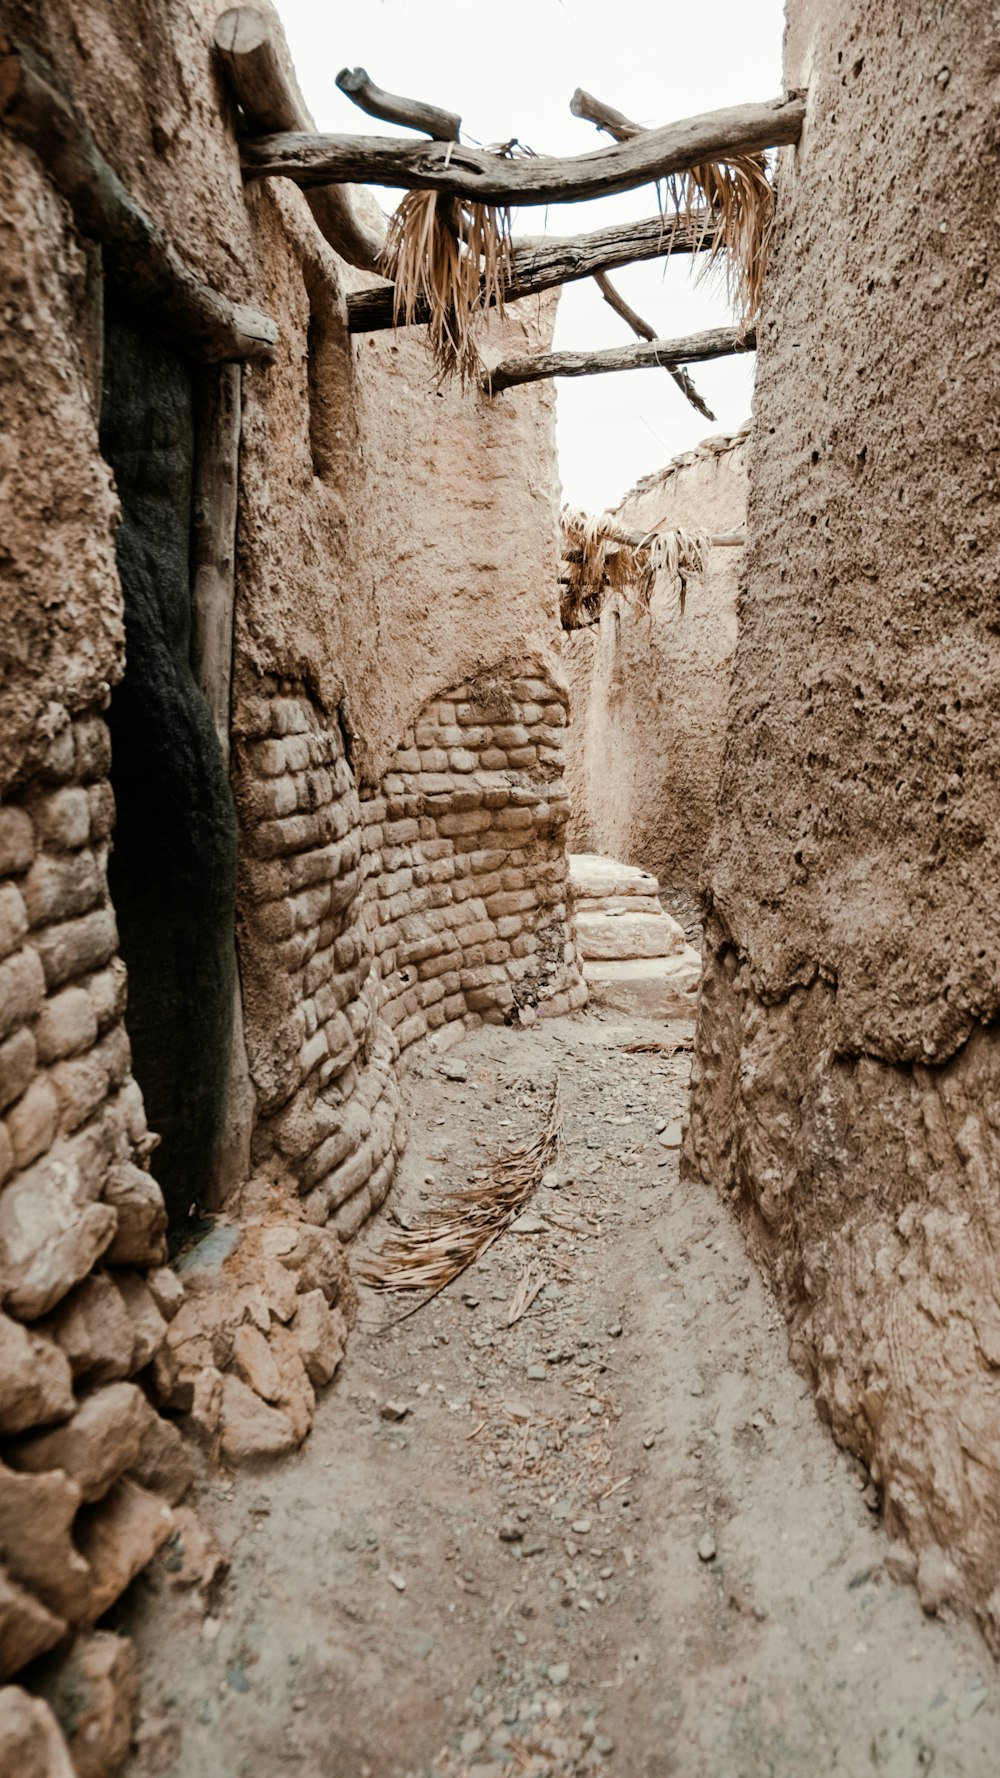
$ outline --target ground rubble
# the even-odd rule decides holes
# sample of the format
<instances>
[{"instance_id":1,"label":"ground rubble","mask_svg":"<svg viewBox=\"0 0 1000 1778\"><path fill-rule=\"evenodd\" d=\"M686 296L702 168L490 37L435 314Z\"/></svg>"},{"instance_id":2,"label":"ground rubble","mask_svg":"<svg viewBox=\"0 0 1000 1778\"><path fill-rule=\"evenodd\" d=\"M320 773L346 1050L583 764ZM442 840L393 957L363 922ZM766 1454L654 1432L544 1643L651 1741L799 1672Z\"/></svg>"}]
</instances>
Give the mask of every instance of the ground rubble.
<instances>
[{"instance_id":1,"label":"ground rubble","mask_svg":"<svg viewBox=\"0 0 1000 1778\"><path fill-rule=\"evenodd\" d=\"M524 1214L461 1278L406 1320L409 1299L366 1291L345 1358L302 1449L250 1473L205 1463L191 1501L222 1554L178 1576L176 1548L139 1580L114 1621L137 1641L144 1700L130 1778L278 1778L577 1778L600 1772L631 1778L796 1778L810 1774L992 1774L1000 1713L996 1671L971 1627L925 1618L913 1591L892 1581L866 1476L832 1444L788 1359L785 1331L723 1202L677 1173L692 1027L594 1011L517 1030L484 1027L443 1057L423 1056L405 1078L412 1132L392 1212L409 1224L486 1167L502 1145L530 1141L544 1124L558 1076L564 1112L562 1151ZM374 1253L391 1226L383 1212L360 1245Z\"/></svg>"}]
</instances>

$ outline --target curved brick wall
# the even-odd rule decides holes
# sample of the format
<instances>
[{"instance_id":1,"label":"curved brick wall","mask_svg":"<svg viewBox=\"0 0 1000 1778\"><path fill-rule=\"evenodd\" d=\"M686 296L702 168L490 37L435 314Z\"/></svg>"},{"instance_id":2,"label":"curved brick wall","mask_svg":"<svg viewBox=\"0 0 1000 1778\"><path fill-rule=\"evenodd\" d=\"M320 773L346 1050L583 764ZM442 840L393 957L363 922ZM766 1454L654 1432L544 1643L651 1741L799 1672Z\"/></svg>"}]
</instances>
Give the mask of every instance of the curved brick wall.
<instances>
[{"instance_id":1,"label":"curved brick wall","mask_svg":"<svg viewBox=\"0 0 1000 1778\"><path fill-rule=\"evenodd\" d=\"M521 678L509 669L454 689L426 708L404 740L378 792L360 802L338 721L330 722L301 683L266 677L241 705L234 751L234 791L243 822L239 939L250 1070L260 1103L253 1162L267 1174L293 1177L307 1221L333 1225L348 1240L386 1196L405 1139L396 1074L399 1054L436 1031L444 1042L473 1023L514 1018L522 1008L555 1015L583 1005L586 995L567 922L564 834L569 808L562 770L567 695L528 667Z\"/></svg>"},{"instance_id":2,"label":"curved brick wall","mask_svg":"<svg viewBox=\"0 0 1000 1778\"><path fill-rule=\"evenodd\" d=\"M362 834L358 796L339 725L328 720L301 683L271 678L242 703L233 756L234 791L242 822L238 933L250 1070L261 1111L252 1149L255 1165L293 1176L303 1199L303 1214L312 1223L334 1220L338 1232L348 1238L385 1196L403 1140L398 1089L393 1069L398 1047L378 1015L379 988L362 899Z\"/></svg>"},{"instance_id":3,"label":"curved brick wall","mask_svg":"<svg viewBox=\"0 0 1000 1778\"><path fill-rule=\"evenodd\" d=\"M526 1007L551 1016L581 1006L587 998L567 921L565 829L569 813L563 750L568 696L530 665L499 670L455 688L427 706L406 734L378 793L362 802L368 924L381 975L384 1019L395 1030L402 1051L434 1031L444 1040L476 1021L504 1022Z\"/></svg>"}]
</instances>

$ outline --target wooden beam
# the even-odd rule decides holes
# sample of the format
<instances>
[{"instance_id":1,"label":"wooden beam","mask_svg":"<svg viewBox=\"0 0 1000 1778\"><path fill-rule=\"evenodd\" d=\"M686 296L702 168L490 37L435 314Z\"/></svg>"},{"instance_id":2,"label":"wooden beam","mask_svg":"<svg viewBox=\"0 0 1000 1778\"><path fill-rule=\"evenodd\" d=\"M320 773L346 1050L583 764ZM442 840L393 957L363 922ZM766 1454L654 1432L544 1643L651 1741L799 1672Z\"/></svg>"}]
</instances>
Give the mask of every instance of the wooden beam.
<instances>
[{"instance_id":1,"label":"wooden beam","mask_svg":"<svg viewBox=\"0 0 1000 1778\"><path fill-rule=\"evenodd\" d=\"M571 113L576 117L592 122L600 129L611 135L617 141L625 141L640 134L642 128L613 107L606 104L581 88L577 88L570 102Z\"/></svg>"},{"instance_id":2,"label":"wooden beam","mask_svg":"<svg viewBox=\"0 0 1000 1778\"><path fill-rule=\"evenodd\" d=\"M657 532L637 532L611 531L608 535L608 541L616 545L636 549L652 541ZM739 532L709 534L704 540L711 548L744 547L746 540L745 533ZM584 558L582 549L576 546L563 551L560 559L568 564L581 564ZM664 526L663 531L669 530L671 527ZM558 584L569 584L561 580Z\"/></svg>"},{"instance_id":3,"label":"wooden beam","mask_svg":"<svg viewBox=\"0 0 1000 1778\"><path fill-rule=\"evenodd\" d=\"M505 302L511 302L627 264L657 258L673 253L688 253L714 245L716 229L700 216L672 225L660 215L636 224L617 225L577 237L526 239L513 244L511 276L505 289ZM386 284L347 295L348 327L352 334L379 331L393 327L394 286ZM419 305L413 325L427 321L427 305Z\"/></svg>"},{"instance_id":4,"label":"wooden beam","mask_svg":"<svg viewBox=\"0 0 1000 1778\"><path fill-rule=\"evenodd\" d=\"M632 329L638 338L651 342L657 337L654 329L634 311L602 271L595 275L595 282L606 302ZM714 423L716 418L698 392L691 378L683 368L672 365L664 365L665 369L689 402L704 418Z\"/></svg>"},{"instance_id":5,"label":"wooden beam","mask_svg":"<svg viewBox=\"0 0 1000 1778\"><path fill-rule=\"evenodd\" d=\"M506 359L482 377L481 387L494 395L509 387L559 376L570 377L667 366L749 352L755 349L756 339L752 329L741 335L736 328L720 328L674 340L657 340L590 353L564 351Z\"/></svg>"},{"instance_id":6,"label":"wooden beam","mask_svg":"<svg viewBox=\"0 0 1000 1778\"><path fill-rule=\"evenodd\" d=\"M412 100L385 92L372 81L364 68L359 67L352 70L343 69L336 78L336 86L363 111L381 120L420 131L436 140L459 141L461 117L418 100Z\"/></svg>"},{"instance_id":7,"label":"wooden beam","mask_svg":"<svg viewBox=\"0 0 1000 1778\"><path fill-rule=\"evenodd\" d=\"M50 72L41 60L0 34L0 123L36 153L53 185L69 205L80 234L102 244L104 273L157 330L193 358L209 362L246 359L274 360L277 331L274 321L248 305L233 302L203 282L185 264L161 230L132 197L100 151L82 116L56 85Z\"/></svg>"},{"instance_id":8,"label":"wooden beam","mask_svg":"<svg viewBox=\"0 0 1000 1778\"><path fill-rule=\"evenodd\" d=\"M530 157L511 159L459 144L409 141L382 138L281 133L243 143L243 168L249 178L286 176L305 188L349 181L412 189L435 190L483 203L524 206L579 201L635 188L713 158L722 158L796 142L806 113L803 97L795 93L771 101L715 111L648 131L619 144L574 158Z\"/></svg>"},{"instance_id":9,"label":"wooden beam","mask_svg":"<svg viewBox=\"0 0 1000 1778\"><path fill-rule=\"evenodd\" d=\"M235 598L235 560L241 415L241 371L238 365L225 364L200 372L196 386L196 457L194 469L192 544L192 620L191 649L192 671L212 715L223 756L228 765L230 746L230 706Z\"/></svg>"},{"instance_id":10,"label":"wooden beam","mask_svg":"<svg viewBox=\"0 0 1000 1778\"><path fill-rule=\"evenodd\" d=\"M281 52L279 35L268 18L252 6L240 5L223 12L215 24L214 41L219 62L232 93L243 110L248 129L258 132L311 130L312 120ZM349 189L332 185L305 192L306 199L321 234L346 261L364 270L376 272L385 236L385 222L379 230L359 214Z\"/></svg>"}]
</instances>

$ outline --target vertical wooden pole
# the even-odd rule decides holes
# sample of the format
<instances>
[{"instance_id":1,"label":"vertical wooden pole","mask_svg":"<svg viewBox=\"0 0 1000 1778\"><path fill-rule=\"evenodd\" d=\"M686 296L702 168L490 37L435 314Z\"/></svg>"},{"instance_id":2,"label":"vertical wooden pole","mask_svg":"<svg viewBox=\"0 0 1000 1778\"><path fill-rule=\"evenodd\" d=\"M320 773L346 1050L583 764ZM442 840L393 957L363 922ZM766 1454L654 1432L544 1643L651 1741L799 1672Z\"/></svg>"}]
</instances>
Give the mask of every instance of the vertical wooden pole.
<instances>
[{"instance_id":1,"label":"vertical wooden pole","mask_svg":"<svg viewBox=\"0 0 1000 1778\"><path fill-rule=\"evenodd\" d=\"M224 363L201 370L196 383L196 446L192 556L192 613L191 658L195 678L207 702L226 764L230 757L230 721L235 605L235 561L242 403L242 373L239 364ZM244 1032L238 957L236 964L228 1094L224 1134L218 1160L214 1197L220 1207L233 1189L247 1179L250 1169L250 1146L257 1106L249 1071Z\"/></svg>"}]
</instances>

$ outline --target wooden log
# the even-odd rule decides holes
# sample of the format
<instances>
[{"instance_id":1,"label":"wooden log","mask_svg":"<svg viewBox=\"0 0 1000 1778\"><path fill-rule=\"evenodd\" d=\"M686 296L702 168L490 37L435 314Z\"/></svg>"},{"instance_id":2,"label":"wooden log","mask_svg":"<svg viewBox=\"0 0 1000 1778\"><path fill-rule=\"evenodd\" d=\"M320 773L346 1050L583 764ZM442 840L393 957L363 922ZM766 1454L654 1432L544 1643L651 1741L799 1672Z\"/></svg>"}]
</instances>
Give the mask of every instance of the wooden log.
<instances>
[{"instance_id":1,"label":"wooden log","mask_svg":"<svg viewBox=\"0 0 1000 1778\"><path fill-rule=\"evenodd\" d=\"M796 142L806 113L803 97L795 93L770 101L715 111L642 133L626 141L574 158L543 157L507 158L461 144L407 141L383 138L281 133L243 142L243 166L248 178L286 176L305 188L348 181L411 189L435 190L482 203L525 206L579 201L635 188L711 159L720 159Z\"/></svg>"},{"instance_id":2,"label":"wooden log","mask_svg":"<svg viewBox=\"0 0 1000 1778\"><path fill-rule=\"evenodd\" d=\"M608 535L608 541L613 544L635 549L651 541L655 533L639 532L611 531ZM746 541L745 534L741 532L729 532L709 535L703 540L712 548L744 547ZM560 559L568 564L579 564L583 562L583 549L574 546L562 552ZM561 580L559 584L569 584Z\"/></svg>"},{"instance_id":3,"label":"wooden log","mask_svg":"<svg viewBox=\"0 0 1000 1778\"><path fill-rule=\"evenodd\" d=\"M421 101L412 100L385 92L372 81L364 67L341 70L336 79L336 86L363 111L381 120L420 131L436 140L459 141L461 117Z\"/></svg>"},{"instance_id":4,"label":"wooden log","mask_svg":"<svg viewBox=\"0 0 1000 1778\"><path fill-rule=\"evenodd\" d=\"M604 273L596 273L595 282L606 302L631 327L637 337L652 342L657 337L654 329L634 311ZM683 368L672 365L664 365L665 369L689 402L704 418L714 423L717 418L701 397L688 373Z\"/></svg>"},{"instance_id":5,"label":"wooden log","mask_svg":"<svg viewBox=\"0 0 1000 1778\"><path fill-rule=\"evenodd\" d=\"M232 301L202 282L182 260L157 224L145 213L104 158L78 109L60 92L42 61L0 34L0 119L9 132L36 152L54 186L69 205L80 234L102 245L104 273L127 299L138 308L153 327L192 357L209 362L253 358L274 361L277 324L254 308Z\"/></svg>"},{"instance_id":6,"label":"wooden log","mask_svg":"<svg viewBox=\"0 0 1000 1778\"><path fill-rule=\"evenodd\" d=\"M641 126L635 123L613 107L606 104L581 88L577 88L570 102L571 113L576 117L592 122L600 129L611 135L618 141L624 141L641 134Z\"/></svg>"},{"instance_id":7,"label":"wooden log","mask_svg":"<svg viewBox=\"0 0 1000 1778\"><path fill-rule=\"evenodd\" d=\"M241 412L241 372L239 366L226 364L200 373L196 387L196 457L194 469L192 547L192 671L211 713L224 758L228 761L230 741L230 706L235 598L235 552Z\"/></svg>"},{"instance_id":8,"label":"wooden log","mask_svg":"<svg viewBox=\"0 0 1000 1778\"><path fill-rule=\"evenodd\" d=\"M483 375L481 387L493 395L513 386L559 376L571 377L702 361L755 350L756 339L752 329L742 334L735 328L720 328L674 340L657 340L591 353L564 351L507 359Z\"/></svg>"},{"instance_id":9,"label":"wooden log","mask_svg":"<svg viewBox=\"0 0 1000 1778\"><path fill-rule=\"evenodd\" d=\"M279 47L278 37L270 20L252 6L240 5L223 12L215 24L214 39L218 59L227 81L244 114L249 130L258 132L311 130L312 120ZM376 271L385 236L384 220L381 230L361 216L349 190L333 185L309 191L304 195L321 234L346 261L365 270Z\"/></svg>"},{"instance_id":10,"label":"wooden log","mask_svg":"<svg viewBox=\"0 0 1000 1778\"><path fill-rule=\"evenodd\" d=\"M671 223L659 215L636 224L617 225L577 237L531 239L513 243L512 271L504 292L505 302L511 302L630 263L711 248L716 238L714 227L697 214L692 222ZM393 285L381 285L347 295L348 327L352 334L379 331L393 327ZM418 305L413 325L425 323L429 313L426 305Z\"/></svg>"}]
</instances>

